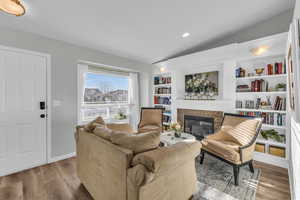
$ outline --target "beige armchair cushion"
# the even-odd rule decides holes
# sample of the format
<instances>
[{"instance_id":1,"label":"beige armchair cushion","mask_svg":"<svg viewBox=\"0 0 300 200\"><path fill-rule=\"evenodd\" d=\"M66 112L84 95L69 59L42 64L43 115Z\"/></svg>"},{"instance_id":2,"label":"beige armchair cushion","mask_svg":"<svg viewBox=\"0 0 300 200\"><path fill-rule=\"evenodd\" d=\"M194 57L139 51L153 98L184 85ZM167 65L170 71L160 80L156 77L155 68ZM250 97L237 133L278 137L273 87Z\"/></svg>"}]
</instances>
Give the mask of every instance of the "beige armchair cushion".
<instances>
[{"instance_id":1,"label":"beige armchair cushion","mask_svg":"<svg viewBox=\"0 0 300 200\"><path fill-rule=\"evenodd\" d=\"M153 125L161 127L162 121L162 110L158 109L142 109L142 117L141 121L139 125L139 127L142 127L146 125Z\"/></svg>"},{"instance_id":2,"label":"beige armchair cushion","mask_svg":"<svg viewBox=\"0 0 300 200\"><path fill-rule=\"evenodd\" d=\"M111 139L112 143L116 144L122 147L132 150L135 154L138 153L147 151L155 149L159 146L160 140L160 133L156 131L152 131L152 132L143 133L139 134L129 134L120 132L116 132L112 134Z\"/></svg>"},{"instance_id":3,"label":"beige armchair cushion","mask_svg":"<svg viewBox=\"0 0 300 200\"><path fill-rule=\"evenodd\" d=\"M140 164L141 164L146 167L148 171L155 173L155 175L166 172L167 170L171 170L175 168L189 160L191 160L191 158L195 158L200 152L201 146L200 142L186 143L182 142L184 143L177 143L177 144L166 147L161 147L156 149L156 150L144 152L137 155L133 157L132 164L134 166Z\"/></svg>"},{"instance_id":4,"label":"beige armchair cushion","mask_svg":"<svg viewBox=\"0 0 300 200\"><path fill-rule=\"evenodd\" d=\"M239 145L239 144L229 141L221 141L209 139L205 139L201 141L201 142L203 146L203 149L213 153L225 159L238 164L239 162L240 164Z\"/></svg>"}]
</instances>

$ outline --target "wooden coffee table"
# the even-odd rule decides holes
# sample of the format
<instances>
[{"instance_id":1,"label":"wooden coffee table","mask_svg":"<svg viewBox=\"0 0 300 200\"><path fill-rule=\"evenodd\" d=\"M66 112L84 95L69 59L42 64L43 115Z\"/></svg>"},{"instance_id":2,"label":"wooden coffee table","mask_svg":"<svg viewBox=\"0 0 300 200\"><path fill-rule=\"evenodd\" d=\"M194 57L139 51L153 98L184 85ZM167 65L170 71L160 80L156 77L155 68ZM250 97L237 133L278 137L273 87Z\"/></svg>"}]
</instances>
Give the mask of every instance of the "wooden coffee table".
<instances>
[{"instance_id":1,"label":"wooden coffee table","mask_svg":"<svg viewBox=\"0 0 300 200\"><path fill-rule=\"evenodd\" d=\"M173 145L180 142L188 142L186 143L195 142L196 140L196 138L192 135L188 133L181 133L181 137L177 138L176 136L175 138L175 132L173 131L167 131L162 133L160 138L161 142L164 146L168 146Z\"/></svg>"}]
</instances>

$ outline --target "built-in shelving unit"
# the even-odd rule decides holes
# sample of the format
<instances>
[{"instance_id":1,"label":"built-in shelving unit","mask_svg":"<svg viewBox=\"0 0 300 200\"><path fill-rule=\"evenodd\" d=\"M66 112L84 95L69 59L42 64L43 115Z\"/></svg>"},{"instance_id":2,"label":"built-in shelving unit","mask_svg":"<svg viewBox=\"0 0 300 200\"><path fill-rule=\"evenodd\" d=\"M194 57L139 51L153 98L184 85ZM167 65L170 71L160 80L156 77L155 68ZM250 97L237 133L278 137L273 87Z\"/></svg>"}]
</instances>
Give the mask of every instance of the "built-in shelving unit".
<instances>
[{"instance_id":1,"label":"built-in shelving unit","mask_svg":"<svg viewBox=\"0 0 300 200\"><path fill-rule=\"evenodd\" d=\"M171 73L161 73L159 74L154 74L153 77L153 106L156 107L161 107L165 108L165 112L163 114L163 124L164 130L170 129L169 128L170 124L172 120L171 106L172 102L171 98L172 88L172 82Z\"/></svg>"},{"instance_id":2,"label":"built-in shelving unit","mask_svg":"<svg viewBox=\"0 0 300 200\"><path fill-rule=\"evenodd\" d=\"M286 125L289 117L286 110L287 104L287 94L286 90L287 82L287 76L285 66L285 59L284 55L278 55L276 56L269 56L244 60L237 62L236 77L236 112L243 115L248 115L260 117L264 118L262 129L262 131L273 130L279 134L284 139L280 142L270 138L266 139L259 135L256 145L256 151L254 157L257 160L280 166L287 166L288 150L288 146L289 136L285 133L288 133ZM255 69L260 69L264 71L259 74Z\"/></svg>"}]
</instances>

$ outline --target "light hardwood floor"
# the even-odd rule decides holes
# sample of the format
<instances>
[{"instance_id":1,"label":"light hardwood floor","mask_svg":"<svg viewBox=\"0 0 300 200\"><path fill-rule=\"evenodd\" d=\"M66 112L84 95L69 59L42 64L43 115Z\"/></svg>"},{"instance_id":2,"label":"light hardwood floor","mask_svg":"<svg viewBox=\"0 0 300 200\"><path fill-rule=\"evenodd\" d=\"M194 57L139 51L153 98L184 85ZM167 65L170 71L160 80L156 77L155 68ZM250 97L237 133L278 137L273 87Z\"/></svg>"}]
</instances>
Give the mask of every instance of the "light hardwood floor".
<instances>
[{"instance_id":1,"label":"light hardwood floor","mask_svg":"<svg viewBox=\"0 0 300 200\"><path fill-rule=\"evenodd\" d=\"M92 198L86 190L81 184L76 174L76 158L72 158L35 168L0 178L0 200L92 200ZM290 199L288 176L287 170L257 162L255 162L255 167L261 168L262 172L259 185L257 191L256 200L268 200L272 199L277 200L286 200Z\"/></svg>"}]
</instances>

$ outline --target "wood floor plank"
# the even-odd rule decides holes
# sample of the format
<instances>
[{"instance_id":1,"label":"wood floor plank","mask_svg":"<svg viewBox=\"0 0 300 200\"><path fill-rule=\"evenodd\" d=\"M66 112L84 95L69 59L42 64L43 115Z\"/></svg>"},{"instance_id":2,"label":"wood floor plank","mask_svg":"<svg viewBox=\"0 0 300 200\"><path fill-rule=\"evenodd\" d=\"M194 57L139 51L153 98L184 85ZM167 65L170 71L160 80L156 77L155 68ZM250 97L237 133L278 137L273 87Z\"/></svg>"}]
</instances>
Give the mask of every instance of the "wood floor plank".
<instances>
[{"instance_id":1,"label":"wood floor plank","mask_svg":"<svg viewBox=\"0 0 300 200\"><path fill-rule=\"evenodd\" d=\"M0 177L0 200L52 200L94 200L81 183L77 175L76 168L76 158L71 158L69 159L38 167L18 173L10 175L4 177ZM254 162L254 166L261 169L261 177L257 188L256 199L259 200L290 200L289 182L287 170L282 168L258 162Z\"/></svg>"},{"instance_id":2,"label":"wood floor plank","mask_svg":"<svg viewBox=\"0 0 300 200\"><path fill-rule=\"evenodd\" d=\"M15 182L12 184L8 184L0 187L0 199L3 200L23 200L23 189L22 191L23 185L21 181L17 181L19 182Z\"/></svg>"}]
</instances>

